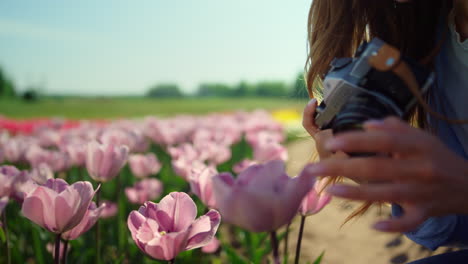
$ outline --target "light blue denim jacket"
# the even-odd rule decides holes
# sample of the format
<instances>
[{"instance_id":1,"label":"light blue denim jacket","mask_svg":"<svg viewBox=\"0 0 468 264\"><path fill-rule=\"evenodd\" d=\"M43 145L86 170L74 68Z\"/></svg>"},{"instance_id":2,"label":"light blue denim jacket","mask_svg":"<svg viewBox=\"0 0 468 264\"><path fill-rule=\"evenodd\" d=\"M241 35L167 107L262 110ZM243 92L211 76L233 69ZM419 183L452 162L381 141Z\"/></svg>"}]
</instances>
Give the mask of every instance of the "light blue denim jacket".
<instances>
[{"instance_id":1,"label":"light blue denim jacket","mask_svg":"<svg viewBox=\"0 0 468 264\"><path fill-rule=\"evenodd\" d=\"M464 120L468 119L468 40L461 42L459 34L456 32L452 15L449 21L449 32L439 55L437 56L435 68L437 81L437 86L433 89L430 104L435 110L449 117ZM416 242L433 250L440 246L453 244L468 247L468 215L449 215L442 217L434 217L427 220L414 231L406 233L407 237ZM446 122L432 119L431 125L434 125L438 137L454 152L460 156L468 160L468 125L458 125L450 124ZM393 215L396 216L403 214L401 207L394 205L392 209ZM440 199L446 199L449 197L440 197Z\"/></svg>"}]
</instances>

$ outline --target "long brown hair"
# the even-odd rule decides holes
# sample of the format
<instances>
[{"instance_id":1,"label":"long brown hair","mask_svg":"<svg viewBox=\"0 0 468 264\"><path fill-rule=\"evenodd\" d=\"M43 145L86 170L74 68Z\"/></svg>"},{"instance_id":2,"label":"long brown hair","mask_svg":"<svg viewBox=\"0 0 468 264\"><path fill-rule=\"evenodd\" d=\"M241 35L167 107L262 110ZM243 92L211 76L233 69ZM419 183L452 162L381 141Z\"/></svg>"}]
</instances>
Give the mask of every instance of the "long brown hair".
<instances>
[{"instance_id":1,"label":"long brown hair","mask_svg":"<svg viewBox=\"0 0 468 264\"><path fill-rule=\"evenodd\" d=\"M331 60L335 57L351 57L361 42L377 37L398 48L403 55L419 61L425 60L430 66L432 62L427 60L437 47L438 27L448 14L451 9L452 1L442 0L416 0L406 3L399 3L394 0L313 0L309 13L308 22L308 56L305 67L307 89L311 98L321 96L321 81L328 70ZM409 121L427 129L427 123L425 111L422 107L416 107ZM348 217L345 222L355 216L362 214L370 207L372 203L366 203Z\"/></svg>"}]
</instances>

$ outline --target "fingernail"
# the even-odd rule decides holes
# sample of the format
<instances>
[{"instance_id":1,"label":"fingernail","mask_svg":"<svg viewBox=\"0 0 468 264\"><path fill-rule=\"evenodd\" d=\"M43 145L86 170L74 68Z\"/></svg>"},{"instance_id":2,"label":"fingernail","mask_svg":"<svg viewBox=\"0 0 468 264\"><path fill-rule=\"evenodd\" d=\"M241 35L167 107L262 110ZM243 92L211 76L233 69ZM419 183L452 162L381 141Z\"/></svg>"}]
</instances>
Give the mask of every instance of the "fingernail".
<instances>
[{"instance_id":1,"label":"fingernail","mask_svg":"<svg viewBox=\"0 0 468 264\"><path fill-rule=\"evenodd\" d=\"M308 105L311 105L316 103L318 101L314 98L312 99L308 102Z\"/></svg>"},{"instance_id":2,"label":"fingernail","mask_svg":"<svg viewBox=\"0 0 468 264\"><path fill-rule=\"evenodd\" d=\"M385 123L383 122L385 121L376 119L373 119L366 121L364 124L365 127L380 127Z\"/></svg>"},{"instance_id":3,"label":"fingernail","mask_svg":"<svg viewBox=\"0 0 468 264\"><path fill-rule=\"evenodd\" d=\"M344 142L342 140L334 138L330 139L325 143L325 148L328 150L337 150L343 148Z\"/></svg>"},{"instance_id":4,"label":"fingernail","mask_svg":"<svg viewBox=\"0 0 468 264\"><path fill-rule=\"evenodd\" d=\"M307 169L306 167L306 172L311 174L318 175L323 173L324 171L324 167L320 165L316 164L310 164L312 165L308 165Z\"/></svg>"},{"instance_id":5,"label":"fingernail","mask_svg":"<svg viewBox=\"0 0 468 264\"><path fill-rule=\"evenodd\" d=\"M342 185L335 185L328 187L326 190L327 193L337 196L342 196L346 194L347 194L347 187Z\"/></svg>"},{"instance_id":6,"label":"fingernail","mask_svg":"<svg viewBox=\"0 0 468 264\"><path fill-rule=\"evenodd\" d=\"M373 228L380 231L387 231L389 228L389 224L386 222L377 222L377 223L373 225Z\"/></svg>"}]
</instances>

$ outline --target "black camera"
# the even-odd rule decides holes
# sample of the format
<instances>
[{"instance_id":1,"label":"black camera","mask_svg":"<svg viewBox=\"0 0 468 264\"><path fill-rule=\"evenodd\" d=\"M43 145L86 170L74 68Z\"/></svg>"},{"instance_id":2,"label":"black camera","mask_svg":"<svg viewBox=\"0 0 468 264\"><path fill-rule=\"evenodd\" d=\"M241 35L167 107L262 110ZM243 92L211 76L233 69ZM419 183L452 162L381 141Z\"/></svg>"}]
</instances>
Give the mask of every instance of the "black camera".
<instances>
[{"instance_id":1,"label":"black camera","mask_svg":"<svg viewBox=\"0 0 468 264\"><path fill-rule=\"evenodd\" d=\"M399 51L378 38L374 38L371 42L362 44L356 52L354 58L335 58L331 63L331 68L325 76L323 90L323 100L317 108L315 118L316 125L321 129L332 129L334 133L338 133L353 130L360 130L364 122L371 119L382 119L389 116L395 116L406 119L417 102L416 98L423 95L434 82L434 74L413 60L401 56Z\"/></svg>"}]
</instances>

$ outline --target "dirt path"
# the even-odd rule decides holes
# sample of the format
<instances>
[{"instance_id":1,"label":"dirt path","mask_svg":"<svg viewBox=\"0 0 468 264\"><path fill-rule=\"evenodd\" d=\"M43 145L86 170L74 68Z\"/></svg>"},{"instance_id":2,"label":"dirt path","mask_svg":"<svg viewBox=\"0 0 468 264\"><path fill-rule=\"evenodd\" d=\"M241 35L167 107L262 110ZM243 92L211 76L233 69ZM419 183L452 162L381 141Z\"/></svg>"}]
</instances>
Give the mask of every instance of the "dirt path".
<instances>
[{"instance_id":1,"label":"dirt path","mask_svg":"<svg viewBox=\"0 0 468 264\"><path fill-rule=\"evenodd\" d=\"M442 253L452 249L446 248L440 248L433 252L411 241L400 234L391 234L374 231L370 227L377 219L387 217L390 213L390 208L386 207L381 210L373 208L363 216L350 222L340 229L343 220L360 204L334 198L331 203L318 214L307 218L306 222L300 263L310 263L325 250L325 254L322 264L396 264L405 263L435 254ZM288 147L289 153L288 172L292 175L297 174L308 161L314 148L313 140L309 139L292 142ZM294 255L295 248L300 219L298 216L292 226L293 230L290 236L289 251ZM289 263L293 263L293 259L290 259Z\"/></svg>"}]
</instances>

